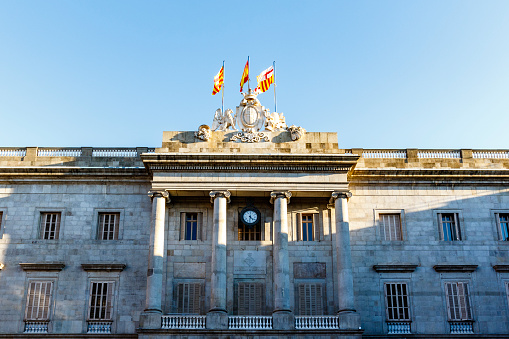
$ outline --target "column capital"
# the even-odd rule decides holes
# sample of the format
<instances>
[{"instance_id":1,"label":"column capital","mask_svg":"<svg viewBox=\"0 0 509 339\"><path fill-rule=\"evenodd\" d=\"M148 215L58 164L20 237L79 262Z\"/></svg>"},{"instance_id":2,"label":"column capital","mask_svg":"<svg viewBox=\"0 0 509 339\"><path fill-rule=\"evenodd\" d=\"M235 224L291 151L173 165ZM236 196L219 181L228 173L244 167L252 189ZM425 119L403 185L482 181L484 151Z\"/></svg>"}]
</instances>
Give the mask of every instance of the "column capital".
<instances>
[{"instance_id":1,"label":"column capital","mask_svg":"<svg viewBox=\"0 0 509 339\"><path fill-rule=\"evenodd\" d=\"M339 198L340 199L350 199L348 198L352 197L352 193L348 191L344 192L336 191L331 194L331 197L329 201L329 204L334 204L334 201Z\"/></svg>"},{"instance_id":2,"label":"column capital","mask_svg":"<svg viewBox=\"0 0 509 339\"><path fill-rule=\"evenodd\" d=\"M209 195L211 200L211 203L214 203L214 199L218 197L222 197L226 198L228 203L230 203L231 200L230 199L231 193L227 190L223 190L225 191L210 191Z\"/></svg>"},{"instance_id":3,"label":"column capital","mask_svg":"<svg viewBox=\"0 0 509 339\"><path fill-rule=\"evenodd\" d=\"M155 198L161 197L165 198L166 202L168 203L171 201L169 193L166 191L157 191L153 190L155 191L150 191L149 190L148 195L152 200Z\"/></svg>"},{"instance_id":4,"label":"column capital","mask_svg":"<svg viewBox=\"0 0 509 339\"><path fill-rule=\"evenodd\" d=\"M292 193L289 191L274 191L270 193L270 203L273 204L275 199L279 198L280 197L286 198L288 201L289 204L290 200L291 196L292 198Z\"/></svg>"}]
</instances>

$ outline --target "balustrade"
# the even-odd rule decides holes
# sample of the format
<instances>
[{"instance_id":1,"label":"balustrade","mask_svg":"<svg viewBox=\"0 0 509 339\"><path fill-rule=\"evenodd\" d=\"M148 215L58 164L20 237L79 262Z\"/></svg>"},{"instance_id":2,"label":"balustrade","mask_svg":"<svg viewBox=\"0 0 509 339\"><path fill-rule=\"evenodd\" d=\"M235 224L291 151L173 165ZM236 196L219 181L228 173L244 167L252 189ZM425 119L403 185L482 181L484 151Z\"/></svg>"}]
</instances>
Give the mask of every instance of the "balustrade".
<instances>
[{"instance_id":1,"label":"balustrade","mask_svg":"<svg viewBox=\"0 0 509 339\"><path fill-rule=\"evenodd\" d=\"M425 158L442 158L446 159L453 158L461 158L461 154L460 151L450 150L427 150L425 151L418 151L417 156L417 157L422 159Z\"/></svg>"},{"instance_id":2,"label":"balustrade","mask_svg":"<svg viewBox=\"0 0 509 339\"><path fill-rule=\"evenodd\" d=\"M48 322L47 322L46 322L26 321L25 324L24 329L24 333L48 333Z\"/></svg>"},{"instance_id":3,"label":"balustrade","mask_svg":"<svg viewBox=\"0 0 509 339\"><path fill-rule=\"evenodd\" d=\"M93 157L134 157L138 156L136 148L119 148L113 149L109 148L105 148L103 149L93 149L92 154Z\"/></svg>"},{"instance_id":4,"label":"balustrade","mask_svg":"<svg viewBox=\"0 0 509 339\"><path fill-rule=\"evenodd\" d=\"M22 157L26 156L26 149L20 148L4 148L0 149L0 156L5 157L11 157L13 156Z\"/></svg>"},{"instance_id":5,"label":"balustrade","mask_svg":"<svg viewBox=\"0 0 509 339\"><path fill-rule=\"evenodd\" d=\"M388 334L410 334L411 332L411 323L409 322L389 322L388 324L387 322L388 330Z\"/></svg>"},{"instance_id":6,"label":"balustrade","mask_svg":"<svg viewBox=\"0 0 509 339\"><path fill-rule=\"evenodd\" d=\"M450 333L453 334L473 334L473 323L471 322L450 322Z\"/></svg>"},{"instance_id":7,"label":"balustrade","mask_svg":"<svg viewBox=\"0 0 509 339\"><path fill-rule=\"evenodd\" d=\"M43 149L38 149L37 154L37 156L44 157L79 157L83 154L80 148L64 148L66 149L60 148L41 148Z\"/></svg>"},{"instance_id":8,"label":"balustrade","mask_svg":"<svg viewBox=\"0 0 509 339\"><path fill-rule=\"evenodd\" d=\"M405 150L364 150L362 154L363 159L364 158L398 158L405 159L407 155Z\"/></svg>"},{"instance_id":9,"label":"balustrade","mask_svg":"<svg viewBox=\"0 0 509 339\"><path fill-rule=\"evenodd\" d=\"M205 329L206 320L206 316L196 315L166 315L162 317L162 329Z\"/></svg>"},{"instance_id":10,"label":"balustrade","mask_svg":"<svg viewBox=\"0 0 509 339\"><path fill-rule=\"evenodd\" d=\"M478 159L509 159L509 152L507 151L473 151L472 154L473 158Z\"/></svg>"},{"instance_id":11,"label":"balustrade","mask_svg":"<svg viewBox=\"0 0 509 339\"><path fill-rule=\"evenodd\" d=\"M228 329L249 329L253 330L272 329L272 316L229 316L228 325Z\"/></svg>"},{"instance_id":12,"label":"balustrade","mask_svg":"<svg viewBox=\"0 0 509 339\"><path fill-rule=\"evenodd\" d=\"M339 329L339 324L337 316L295 316L295 328L298 329L308 330L321 329Z\"/></svg>"},{"instance_id":13,"label":"balustrade","mask_svg":"<svg viewBox=\"0 0 509 339\"><path fill-rule=\"evenodd\" d=\"M111 327L112 323L110 322L90 321L88 323L87 329L87 333L98 334L110 334L111 332Z\"/></svg>"}]
</instances>

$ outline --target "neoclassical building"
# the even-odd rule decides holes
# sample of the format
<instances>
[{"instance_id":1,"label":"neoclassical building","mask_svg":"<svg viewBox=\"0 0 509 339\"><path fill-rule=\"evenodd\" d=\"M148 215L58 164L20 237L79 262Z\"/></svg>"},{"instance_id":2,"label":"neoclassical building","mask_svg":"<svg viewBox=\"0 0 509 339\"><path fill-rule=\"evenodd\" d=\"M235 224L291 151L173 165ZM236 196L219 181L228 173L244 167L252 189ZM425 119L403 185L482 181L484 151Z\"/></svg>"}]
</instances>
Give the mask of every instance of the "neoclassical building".
<instances>
[{"instance_id":1,"label":"neoclassical building","mask_svg":"<svg viewBox=\"0 0 509 339\"><path fill-rule=\"evenodd\" d=\"M196 132L164 132L160 148L0 148L0 337L117 338L268 337L311 338L430 338L463 337L504 338L509 331L509 152L505 150L373 150L340 148L336 133L307 132L301 127L287 126L284 117L264 110L254 94L248 93L234 113L217 111L211 128L203 124Z\"/></svg>"}]
</instances>

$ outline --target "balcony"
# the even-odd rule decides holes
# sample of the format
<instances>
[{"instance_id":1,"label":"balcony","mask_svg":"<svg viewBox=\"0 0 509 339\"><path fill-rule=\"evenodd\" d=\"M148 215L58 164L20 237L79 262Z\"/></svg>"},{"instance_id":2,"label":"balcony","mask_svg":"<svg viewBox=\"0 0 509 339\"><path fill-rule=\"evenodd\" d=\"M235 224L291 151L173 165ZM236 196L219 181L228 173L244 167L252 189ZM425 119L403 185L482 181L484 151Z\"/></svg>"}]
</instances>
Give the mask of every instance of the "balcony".
<instances>
[{"instance_id":1,"label":"balcony","mask_svg":"<svg viewBox=\"0 0 509 339\"><path fill-rule=\"evenodd\" d=\"M90 334L110 334L111 332L112 322L110 321L88 321L87 329L87 333Z\"/></svg>"},{"instance_id":2,"label":"balcony","mask_svg":"<svg viewBox=\"0 0 509 339\"><path fill-rule=\"evenodd\" d=\"M25 321L24 332L25 333L37 334L38 333L48 333L48 326L49 322L47 321L42 321L44 322L38 321Z\"/></svg>"},{"instance_id":3,"label":"balcony","mask_svg":"<svg viewBox=\"0 0 509 339\"><path fill-rule=\"evenodd\" d=\"M473 334L473 322L471 321L466 321L462 322L449 322L450 326L450 333L453 334Z\"/></svg>"}]
</instances>

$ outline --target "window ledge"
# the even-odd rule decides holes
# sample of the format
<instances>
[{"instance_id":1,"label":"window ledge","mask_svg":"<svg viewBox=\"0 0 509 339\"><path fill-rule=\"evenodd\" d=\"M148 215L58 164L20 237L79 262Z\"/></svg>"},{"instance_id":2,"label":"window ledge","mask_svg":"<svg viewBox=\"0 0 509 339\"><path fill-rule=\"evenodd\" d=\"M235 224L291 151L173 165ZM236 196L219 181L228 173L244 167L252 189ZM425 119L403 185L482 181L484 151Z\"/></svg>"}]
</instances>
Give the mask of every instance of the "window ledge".
<instances>
[{"instance_id":1,"label":"window ledge","mask_svg":"<svg viewBox=\"0 0 509 339\"><path fill-rule=\"evenodd\" d=\"M437 271L435 272L473 272L477 269L478 265L464 264L439 264L432 267Z\"/></svg>"},{"instance_id":2,"label":"window ledge","mask_svg":"<svg viewBox=\"0 0 509 339\"><path fill-rule=\"evenodd\" d=\"M37 263L19 263L19 264L24 271L61 271L65 266L66 265L62 262L41 262Z\"/></svg>"},{"instance_id":3,"label":"window ledge","mask_svg":"<svg viewBox=\"0 0 509 339\"><path fill-rule=\"evenodd\" d=\"M377 272L382 273L410 273L415 271L415 269L420 265L414 264L375 264L377 265L373 265L373 269Z\"/></svg>"},{"instance_id":4,"label":"window ledge","mask_svg":"<svg viewBox=\"0 0 509 339\"><path fill-rule=\"evenodd\" d=\"M495 271L498 272L505 272L505 273L509 272L509 264L497 264L492 266Z\"/></svg>"},{"instance_id":5,"label":"window ledge","mask_svg":"<svg viewBox=\"0 0 509 339\"><path fill-rule=\"evenodd\" d=\"M81 265L83 269L83 270L88 271L119 271L119 272L124 270L126 266L126 264L120 263L110 263L104 262L102 263L84 263Z\"/></svg>"}]
</instances>

